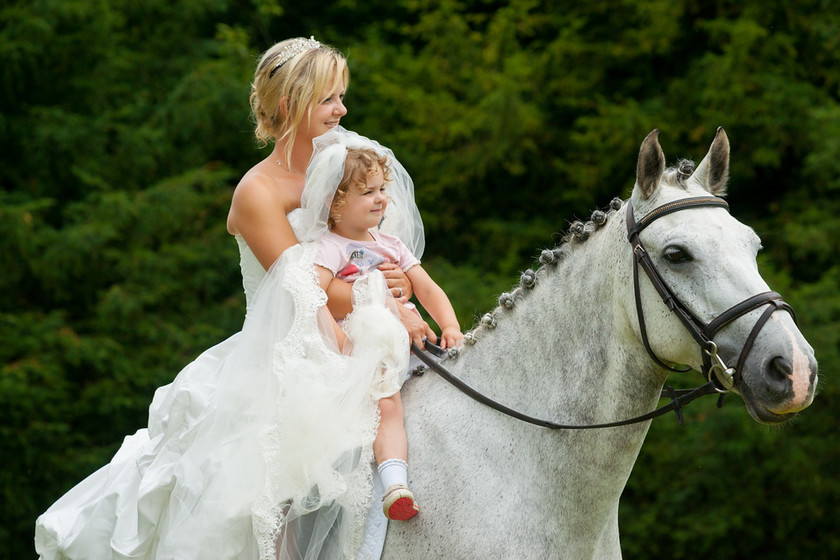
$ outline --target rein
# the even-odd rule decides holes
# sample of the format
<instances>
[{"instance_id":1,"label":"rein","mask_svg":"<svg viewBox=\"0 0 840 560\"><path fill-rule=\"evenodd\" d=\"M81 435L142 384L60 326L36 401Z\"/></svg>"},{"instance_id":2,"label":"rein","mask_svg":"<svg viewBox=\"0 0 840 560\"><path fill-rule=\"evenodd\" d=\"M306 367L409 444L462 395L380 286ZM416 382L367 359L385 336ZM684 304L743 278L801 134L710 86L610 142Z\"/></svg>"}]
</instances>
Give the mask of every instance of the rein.
<instances>
[{"instance_id":1,"label":"rein","mask_svg":"<svg viewBox=\"0 0 840 560\"><path fill-rule=\"evenodd\" d=\"M560 430L573 430L596 429L625 426L649 420L674 411L677 417L678 424L682 425L684 421L682 408L701 396L718 393L714 383L710 382L696 388L687 390L676 390L669 386L662 390L662 396L672 399L670 403L643 415L624 420L606 423L586 425L575 425L561 424L536 418L519 412L499 403L474 389L447 370L440 362L435 359L435 355L442 355L447 352L426 341L425 346L433 350L430 352L420 348L412 342L412 351L426 366L468 396L480 403L509 416L531 424L546 428ZM426 372L421 366L412 373L418 377ZM718 402L718 407L722 406L722 395Z\"/></svg>"},{"instance_id":2,"label":"rein","mask_svg":"<svg viewBox=\"0 0 840 560\"><path fill-rule=\"evenodd\" d=\"M702 373L708 383L693 389L676 390L669 386L662 390L661 398L670 398L670 403L645 414L625 420L589 425L568 425L540 419L519 412L499 403L474 389L447 370L434 356L443 357L447 352L430 343L425 344L431 353L412 343L412 351L425 365L468 396L480 403L509 416L531 424L551 429L577 430L619 427L650 420L673 411L679 425L683 424L682 408L700 396L719 393L718 405L720 409L725 394L731 391L759 332L776 310L784 309L797 321L793 310L778 293L770 291L755 295L733 306L708 323L703 323L682 303L660 275L639 237L642 230L659 218L674 212L692 208L715 207L728 209L727 201L715 196L688 198L668 203L656 208L636 222L632 205L628 200L626 214L627 239L632 246L634 258L634 292L641 337L647 352L658 365L672 372L687 372L692 368L678 369L667 365L653 352L648 339L642 306L639 279L639 267L643 270L669 310L674 312L701 348L703 362ZM718 354L718 347L712 338L720 329L742 316L765 305L769 305L756 322L745 342L734 368L728 367ZM426 371L421 365L413 374L420 376Z\"/></svg>"}]
</instances>

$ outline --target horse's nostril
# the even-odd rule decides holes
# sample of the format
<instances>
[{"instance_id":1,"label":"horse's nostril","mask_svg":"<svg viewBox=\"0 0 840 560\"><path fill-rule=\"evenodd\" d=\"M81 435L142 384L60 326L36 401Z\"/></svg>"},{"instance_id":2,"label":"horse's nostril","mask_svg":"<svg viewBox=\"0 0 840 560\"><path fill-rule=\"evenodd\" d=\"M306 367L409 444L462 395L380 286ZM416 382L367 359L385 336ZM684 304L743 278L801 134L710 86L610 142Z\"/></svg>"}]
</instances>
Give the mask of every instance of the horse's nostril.
<instances>
[{"instance_id":1,"label":"horse's nostril","mask_svg":"<svg viewBox=\"0 0 840 560\"><path fill-rule=\"evenodd\" d=\"M777 356L770 360L766 369L766 379L769 387L780 396L783 396L791 390L792 386L791 376L792 372L792 365L788 360L781 356Z\"/></svg>"}]
</instances>

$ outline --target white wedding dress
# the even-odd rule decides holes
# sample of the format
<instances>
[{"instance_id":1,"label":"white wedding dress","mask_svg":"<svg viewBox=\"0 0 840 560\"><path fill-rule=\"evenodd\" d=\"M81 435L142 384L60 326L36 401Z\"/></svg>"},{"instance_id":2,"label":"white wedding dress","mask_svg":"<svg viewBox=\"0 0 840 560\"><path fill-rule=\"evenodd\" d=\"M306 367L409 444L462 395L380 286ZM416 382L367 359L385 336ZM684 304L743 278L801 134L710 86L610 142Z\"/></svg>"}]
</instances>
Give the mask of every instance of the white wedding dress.
<instances>
[{"instance_id":1,"label":"white wedding dress","mask_svg":"<svg viewBox=\"0 0 840 560\"><path fill-rule=\"evenodd\" d=\"M317 285L312 262L315 244L299 244L287 250L266 275L242 238L238 238L248 308L242 331L208 350L181 371L172 383L157 390L150 408L148 427L126 438L111 462L76 485L37 520L35 540L40 559L106 560L111 559L243 560L354 559L361 545L365 520L372 497L372 445L378 425L377 399L395 392L408 362L408 336L390 308L383 277L377 272L354 284L354 311L344 326L353 350L340 354L326 322L326 295Z\"/></svg>"}]
</instances>

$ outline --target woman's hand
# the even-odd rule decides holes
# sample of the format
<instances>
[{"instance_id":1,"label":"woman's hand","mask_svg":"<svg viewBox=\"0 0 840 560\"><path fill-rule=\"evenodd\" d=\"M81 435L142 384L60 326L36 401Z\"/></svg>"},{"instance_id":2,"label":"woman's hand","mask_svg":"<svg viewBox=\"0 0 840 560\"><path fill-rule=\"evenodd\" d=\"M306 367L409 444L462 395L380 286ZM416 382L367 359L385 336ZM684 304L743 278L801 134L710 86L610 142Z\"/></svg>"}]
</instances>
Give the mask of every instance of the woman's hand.
<instances>
[{"instance_id":1,"label":"woman's hand","mask_svg":"<svg viewBox=\"0 0 840 560\"><path fill-rule=\"evenodd\" d=\"M378 268L384 275L387 285L396 301L401 304L407 302L413 294L412 285L405 273L396 263L387 262L380 265ZM411 335L411 330L408 331Z\"/></svg>"},{"instance_id":2,"label":"woman's hand","mask_svg":"<svg viewBox=\"0 0 840 560\"><path fill-rule=\"evenodd\" d=\"M414 310L408 309L402 305L397 306L399 312L401 321L408 332L410 343L415 343L419 348L424 348L424 340L427 339L433 342L437 342L437 336L429 326Z\"/></svg>"}]
</instances>

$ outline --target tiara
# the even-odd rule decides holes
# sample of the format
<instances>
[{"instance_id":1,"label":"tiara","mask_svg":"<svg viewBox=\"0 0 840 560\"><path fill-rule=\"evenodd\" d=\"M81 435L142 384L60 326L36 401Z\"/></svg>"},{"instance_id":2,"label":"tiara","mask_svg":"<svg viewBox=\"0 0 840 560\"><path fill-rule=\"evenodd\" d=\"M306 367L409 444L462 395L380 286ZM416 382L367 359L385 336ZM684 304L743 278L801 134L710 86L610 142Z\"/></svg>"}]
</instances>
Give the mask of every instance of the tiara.
<instances>
[{"instance_id":1,"label":"tiara","mask_svg":"<svg viewBox=\"0 0 840 560\"><path fill-rule=\"evenodd\" d=\"M319 48L321 45L312 35L309 39L299 38L292 40L290 44L283 48L278 55L277 61L269 74L269 79L284 64L299 54L311 49Z\"/></svg>"}]
</instances>

